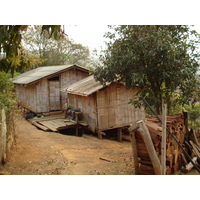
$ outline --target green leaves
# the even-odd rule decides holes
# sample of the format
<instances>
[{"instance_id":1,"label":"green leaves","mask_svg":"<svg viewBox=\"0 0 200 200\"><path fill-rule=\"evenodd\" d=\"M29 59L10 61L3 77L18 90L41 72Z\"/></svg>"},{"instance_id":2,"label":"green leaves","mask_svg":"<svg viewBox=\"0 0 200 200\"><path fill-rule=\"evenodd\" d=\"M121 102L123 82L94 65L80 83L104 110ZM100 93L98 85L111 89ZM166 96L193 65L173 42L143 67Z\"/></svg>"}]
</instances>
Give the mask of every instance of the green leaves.
<instances>
[{"instance_id":1,"label":"green leaves","mask_svg":"<svg viewBox=\"0 0 200 200\"><path fill-rule=\"evenodd\" d=\"M3 57L4 58L0 57L0 71L5 71L6 73L10 73L13 75L15 71L22 71L31 67L31 64L37 65L38 63L38 59L36 57L35 63L33 63L33 56L29 57L30 55L30 51L29 53L25 52L21 42L22 40L22 33L27 31L28 25L1 25L0 28L0 54L3 53ZM49 38L53 37L57 39L61 36L64 35L64 31L62 30L60 25L43 25L42 28L42 33L43 35L45 31L49 33ZM42 60L39 61L40 63Z\"/></svg>"},{"instance_id":2,"label":"green leaves","mask_svg":"<svg viewBox=\"0 0 200 200\"><path fill-rule=\"evenodd\" d=\"M170 105L170 99L173 95L173 94L177 89L182 90L183 86L188 92L191 90L183 85L187 82L191 86L195 84L193 79L198 68L198 64L199 54L196 50L197 41L196 38L192 39L191 34L197 34L194 32L190 33L189 26L144 26L122 25L124 26L114 26L112 31L105 35L112 40L108 44L107 49L105 50L100 58L102 65L97 66L94 72L95 78L103 83L107 81L115 81L116 77L125 82L128 88L138 87L146 90L143 90L143 95L145 95L144 91L151 92L152 99L156 102L158 108L162 98L166 98L166 100ZM156 110L160 113L159 109Z\"/></svg>"}]
</instances>

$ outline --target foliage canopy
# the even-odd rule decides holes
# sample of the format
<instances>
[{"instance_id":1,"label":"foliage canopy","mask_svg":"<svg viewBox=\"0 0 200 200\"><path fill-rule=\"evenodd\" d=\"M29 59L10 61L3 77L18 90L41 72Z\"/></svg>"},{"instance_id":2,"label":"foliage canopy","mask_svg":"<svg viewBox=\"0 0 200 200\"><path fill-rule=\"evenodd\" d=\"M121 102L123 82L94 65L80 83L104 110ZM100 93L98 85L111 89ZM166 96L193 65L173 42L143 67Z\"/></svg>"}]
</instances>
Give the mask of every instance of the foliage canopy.
<instances>
[{"instance_id":1,"label":"foliage canopy","mask_svg":"<svg viewBox=\"0 0 200 200\"><path fill-rule=\"evenodd\" d=\"M127 88L133 88L137 87L141 89L140 94L147 98L151 105L155 105L157 113L161 113L161 103L163 98L167 104L169 109L173 98L173 100L183 104L189 101L192 96L192 93L197 85L195 75L198 69L199 63L198 64L199 54L196 47L198 41L196 39L198 36L195 31L191 31L189 26L183 25L178 26L174 25L167 26L159 25L140 26L126 25L120 26L110 26L112 32L105 33L105 37L109 38L111 41L107 43L107 49L103 51L100 57L100 63L95 68L93 72L96 79L103 83L107 82L122 81L126 83ZM131 103L136 103L133 99Z\"/></svg>"},{"instance_id":2,"label":"foliage canopy","mask_svg":"<svg viewBox=\"0 0 200 200\"><path fill-rule=\"evenodd\" d=\"M23 35L23 39L24 47L33 54L38 56L39 57L45 61L41 64L44 66L55 65L72 64L77 64L82 66L86 66L90 61L90 57L89 59L90 53L89 48L84 46L80 44L76 44L75 42L64 35L64 36L56 40L53 38L49 38L49 34L48 32L41 34L42 29L42 25L35 25L33 26L28 28L26 32Z\"/></svg>"},{"instance_id":3,"label":"foliage canopy","mask_svg":"<svg viewBox=\"0 0 200 200\"><path fill-rule=\"evenodd\" d=\"M41 60L37 59L39 58L35 56L31 56L28 52L24 50L22 43L21 45L22 37L22 33L27 31L28 25L0 25L0 54L4 55L0 58L0 71L5 71L7 74L8 72L13 75L15 71L20 72L25 68L25 69L29 67L30 65L37 64L41 63ZM49 33L49 37L53 37L57 39L64 34L63 30L62 30L60 25L43 25L42 28L41 34L45 32L45 31Z\"/></svg>"}]
</instances>

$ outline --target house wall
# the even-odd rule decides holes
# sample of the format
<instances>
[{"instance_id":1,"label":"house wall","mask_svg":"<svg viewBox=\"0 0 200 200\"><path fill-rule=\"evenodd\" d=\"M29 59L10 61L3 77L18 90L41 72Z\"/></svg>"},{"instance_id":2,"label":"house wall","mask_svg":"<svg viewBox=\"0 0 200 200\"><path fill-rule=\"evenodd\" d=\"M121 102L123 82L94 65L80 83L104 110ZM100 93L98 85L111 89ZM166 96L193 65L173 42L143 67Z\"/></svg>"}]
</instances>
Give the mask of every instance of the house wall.
<instances>
[{"instance_id":1,"label":"house wall","mask_svg":"<svg viewBox=\"0 0 200 200\"><path fill-rule=\"evenodd\" d=\"M49 108L49 87L47 78L43 78L45 79L42 79L38 82L36 84L36 113L48 112L50 111Z\"/></svg>"},{"instance_id":2,"label":"house wall","mask_svg":"<svg viewBox=\"0 0 200 200\"><path fill-rule=\"evenodd\" d=\"M136 123L137 121L145 119L145 115L144 110L143 108L140 109L136 109L133 105L129 104L128 103L131 98L133 98L134 94L138 91L137 89L131 90L127 90L122 84L118 83L115 84L110 86L98 92L97 93L97 102L98 124L98 129L100 130L104 130L121 127L131 124Z\"/></svg>"},{"instance_id":3,"label":"house wall","mask_svg":"<svg viewBox=\"0 0 200 200\"><path fill-rule=\"evenodd\" d=\"M20 105L28 109L34 111L32 112L37 112L36 101L36 85L34 84L26 86L22 85L16 85L16 90Z\"/></svg>"},{"instance_id":4,"label":"house wall","mask_svg":"<svg viewBox=\"0 0 200 200\"><path fill-rule=\"evenodd\" d=\"M48 77L46 78L41 79L36 83L30 84L25 86L23 85L17 85L16 83L16 92L17 92L20 103L20 105L36 113L39 113L48 112L52 110L52 108L50 108L50 93L49 95L50 87ZM55 105L59 105L58 101L60 101L60 108L61 110L66 109L64 105L67 101L67 94L66 92L62 92L62 88L65 88L70 85L80 80L89 76L89 74L85 72L83 72L79 70L70 69L62 73L55 75L56 76L59 76L59 83L60 81L59 87L60 87L59 91L56 91ZM51 101L53 101L53 97L52 96ZM55 76L50 77L52 78ZM58 108L59 106L55 107ZM56 97L59 96L61 97Z\"/></svg>"},{"instance_id":5,"label":"house wall","mask_svg":"<svg viewBox=\"0 0 200 200\"><path fill-rule=\"evenodd\" d=\"M139 109L134 108L134 106L128 103L129 99L133 98L134 95L137 91L137 89L133 90L128 90L121 84L117 83L86 97L69 93L68 95L69 105L80 109L83 114L83 121L89 124L90 128L94 133L96 129L101 130L107 130L121 127L129 125L135 123L140 120L145 120L145 113L143 108Z\"/></svg>"},{"instance_id":6,"label":"house wall","mask_svg":"<svg viewBox=\"0 0 200 200\"><path fill-rule=\"evenodd\" d=\"M65 72L60 75L60 80L61 90L64 88L65 88L76 82L85 78L89 76L89 74L85 72L83 72L79 70L76 70L73 69L69 70ZM65 108L64 104L67 103L67 95L69 95L65 92L67 91L61 91L61 101L62 109L66 109Z\"/></svg>"},{"instance_id":7,"label":"house wall","mask_svg":"<svg viewBox=\"0 0 200 200\"><path fill-rule=\"evenodd\" d=\"M88 124L91 131L95 132L96 127L97 127L96 102L96 95L95 93L91 95L86 97L85 96L81 96L72 94L68 94L68 104L73 107L79 109L82 113L82 121L83 121Z\"/></svg>"}]
</instances>

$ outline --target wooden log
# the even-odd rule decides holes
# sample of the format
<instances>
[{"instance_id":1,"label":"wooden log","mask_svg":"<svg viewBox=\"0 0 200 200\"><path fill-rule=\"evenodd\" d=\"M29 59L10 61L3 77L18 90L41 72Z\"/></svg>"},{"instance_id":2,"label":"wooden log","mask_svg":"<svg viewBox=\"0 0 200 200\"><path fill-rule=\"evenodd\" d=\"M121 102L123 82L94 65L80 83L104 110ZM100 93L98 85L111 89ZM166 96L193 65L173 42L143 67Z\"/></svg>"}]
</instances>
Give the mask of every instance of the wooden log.
<instances>
[{"instance_id":1,"label":"wooden log","mask_svg":"<svg viewBox=\"0 0 200 200\"><path fill-rule=\"evenodd\" d=\"M99 130L97 130L98 138L98 139L102 139L102 135L106 136L106 133L103 132Z\"/></svg>"},{"instance_id":2,"label":"wooden log","mask_svg":"<svg viewBox=\"0 0 200 200\"><path fill-rule=\"evenodd\" d=\"M188 163L184 154L182 153L180 154L182 159L186 166L187 163L188 165Z\"/></svg>"},{"instance_id":3,"label":"wooden log","mask_svg":"<svg viewBox=\"0 0 200 200\"><path fill-rule=\"evenodd\" d=\"M131 141L131 138L128 136L122 135L122 140Z\"/></svg>"},{"instance_id":4,"label":"wooden log","mask_svg":"<svg viewBox=\"0 0 200 200\"><path fill-rule=\"evenodd\" d=\"M152 167L153 167L152 162L149 160L139 160L139 164L140 163L151 166Z\"/></svg>"},{"instance_id":5,"label":"wooden log","mask_svg":"<svg viewBox=\"0 0 200 200\"><path fill-rule=\"evenodd\" d=\"M179 167L179 163L178 162L174 164L172 168L172 173L174 174L178 171Z\"/></svg>"},{"instance_id":6,"label":"wooden log","mask_svg":"<svg viewBox=\"0 0 200 200\"><path fill-rule=\"evenodd\" d=\"M153 167L148 165L142 164L140 166L140 174L143 175L155 175L155 171Z\"/></svg>"},{"instance_id":7,"label":"wooden log","mask_svg":"<svg viewBox=\"0 0 200 200\"><path fill-rule=\"evenodd\" d=\"M166 166L166 175L170 175L172 171L172 168L168 166Z\"/></svg>"},{"instance_id":8,"label":"wooden log","mask_svg":"<svg viewBox=\"0 0 200 200\"><path fill-rule=\"evenodd\" d=\"M157 175L161 175L161 165L157 155L155 149L153 145L152 138L151 140L150 134L143 120L137 122L140 128L140 131L138 128L138 130L142 135L143 139L145 143L145 145L149 154L150 159L151 159L155 174Z\"/></svg>"},{"instance_id":9,"label":"wooden log","mask_svg":"<svg viewBox=\"0 0 200 200\"><path fill-rule=\"evenodd\" d=\"M200 153L193 142L190 140L190 143L193 149L193 151L198 159L200 159Z\"/></svg>"},{"instance_id":10,"label":"wooden log","mask_svg":"<svg viewBox=\"0 0 200 200\"><path fill-rule=\"evenodd\" d=\"M193 131L193 133L189 136L189 140L190 140L199 147L200 147L200 145L198 141L197 136L195 131Z\"/></svg>"},{"instance_id":11,"label":"wooden log","mask_svg":"<svg viewBox=\"0 0 200 200\"><path fill-rule=\"evenodd\" d=\"M119 142L122 142L122 128L118 128L117 131L117 133L118 137L117 137Z\"/></svg>"},{"instance_id":12,"label":"wooden log","mask_svg":"<svg viewBox=\"0 0 200 200\"><path fill-rule=\"evenodd\" d=\"M178 159L178 150L176 150L178 149L174 150L172 154L173 154L173 159L174 157L173 161L173 164L176 164Z\"/></svg>"},{"instance_id":13,"label":"wooden log","mask_svg":"<svg viewBox=\"0 0 200 200\"><path fill-rule=\"evenodd\" d=\"M173 165L173 155L171 154L169 154L166 159L166 163L168 167L169 166L171 169Z\"/></svg>"},{"instance_id":14,"label":"wooden log","mask_svg":"<svg viewBox=\"0 0 200 200\"><path fill-rule=\"evenodd\" d=\"M185 169L187 172L193 168L194 166L190 161L185 167ZM197 157L195 157L191 160L195 163L197 162Z\"/></svg>"},{"instance_id":15,"label":"wooden log","mask_svg":"<svg viewBox=\"0 0 200 200\"><path fill-rule=\"evenodd\" d=\"M134 162L135 174L136 175L140 174L139 173L139 165L138 158L137 147L135 135L135 131L134 129L130 132L131 138L132 152Z\"/></svg>"}]
</instances>

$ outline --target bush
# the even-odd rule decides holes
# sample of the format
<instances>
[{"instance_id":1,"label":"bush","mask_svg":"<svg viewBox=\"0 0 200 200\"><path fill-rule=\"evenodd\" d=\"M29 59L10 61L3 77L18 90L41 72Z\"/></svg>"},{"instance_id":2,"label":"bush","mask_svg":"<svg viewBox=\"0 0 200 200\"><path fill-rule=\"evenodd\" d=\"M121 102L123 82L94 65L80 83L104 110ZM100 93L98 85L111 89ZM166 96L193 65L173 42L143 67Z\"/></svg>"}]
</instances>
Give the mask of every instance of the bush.
<instances>
[{"instance_id":1,"label":"bush","mask_svg":"<svg viewBox=\"0 0 200 200\"><path fill-rule=\"evenodd\" d=\"M189 123L190 127L195 129L200 127L200 103L196 104L195 103L194 107L189 107L189 106L186 108L188 112L189 119Z\"/></svg>"},{"instance_id":2,"label":"bush","mask_svg":"<svg viewBox=\"0 0 200 200\"><path fill-rule=\"evenodd\" d=\"M7 138L6 136L7 142L7 151L8 153L15 139L14 137L15 131L15 124L16 114L18 110L16 94L14 90L14 84L12 83L11 76L10 74L6 74L5 72L0 72L0 114L3 107L5 110L6 119L7 131ZM0 115L0 122L1 120L1 113ZM1 128L0 126L0 130L1 132Z\"/></svg>"}]
</instances>

